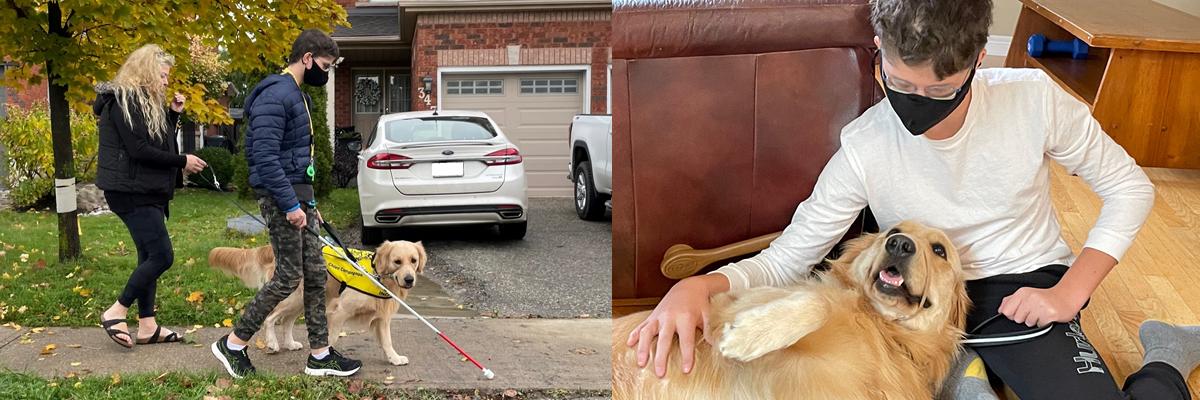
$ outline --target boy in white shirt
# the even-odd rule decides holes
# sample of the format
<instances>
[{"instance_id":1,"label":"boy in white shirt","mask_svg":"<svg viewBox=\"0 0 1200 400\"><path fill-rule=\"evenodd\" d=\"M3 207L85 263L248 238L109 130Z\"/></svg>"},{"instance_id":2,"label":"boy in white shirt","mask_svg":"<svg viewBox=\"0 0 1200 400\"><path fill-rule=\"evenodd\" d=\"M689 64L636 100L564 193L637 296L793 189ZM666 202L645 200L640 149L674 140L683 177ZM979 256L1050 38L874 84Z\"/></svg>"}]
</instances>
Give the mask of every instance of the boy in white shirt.
<instances>
[{"instance_id":1,"label":"boy in white shirt","mask_svg":"<svg viewBox=\"0 0 1200 400\"><path fill-rule=\"evenodd\" d=\"M1080 330L1078 315L1096 288L1130 246L1154 203L1153 184L1125 151L1108 137L1083 103L1072 97L1038 69L976 69L984 57L992 6L991 0L876 0L871 17L882 56L881 73L887 98L842 129L840 150L829 160L810 197L800 204L784 233L759 255L721 268L710 275L688 278L676 284L650 316L631 335L627 344L637 346L640 366L647 365L650 346L658 347L653 362L657 375L663 376L672 339L678 334L684 373L691 370L696 329L705 329L711 294L757 286L785 286L803 280L844 234L858 213L868 205L884 231L906 219L944 230L959 251L974 306L967 328L978 326L999 313L1005 316L983 326L982 333L1003 334L1054 324L1050 332L1026 342L994 347L981 347L960 357L960 371L977 357L1023 399L1188 399L1186 377L1200 360L1200 329L1151 321L1142 325L1141 338L1147 351L1143 368L1127 378L1124 390L1118 390L1108 368ZM1049 194L1051 160L1084 179L1103 200L1104 206L1079 255L1074 255L1062 237ZM949 397L994 398L988 385L962 378L961 371L946 384Z\"/></svg>"}]
</instances>

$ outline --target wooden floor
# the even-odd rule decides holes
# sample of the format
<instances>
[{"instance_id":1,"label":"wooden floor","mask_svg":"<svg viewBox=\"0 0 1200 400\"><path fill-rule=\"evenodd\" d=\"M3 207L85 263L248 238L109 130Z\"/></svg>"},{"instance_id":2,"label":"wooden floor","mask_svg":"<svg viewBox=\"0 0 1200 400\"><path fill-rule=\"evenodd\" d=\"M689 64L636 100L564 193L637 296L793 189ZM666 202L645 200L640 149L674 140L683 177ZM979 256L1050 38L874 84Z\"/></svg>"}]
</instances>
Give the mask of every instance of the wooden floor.
<instances>
[{"instance_id":1,"label":"wooden floor","mask_svg":"<svg viewBox=\"0 0 1200 400\"><path fill-rule=\"evenodd\" d=\"M1146 173L1156 186L1156 200L1150 216L1123 260L1106 279L1095 293L1089 306L1083 313L1083 330L1105 358L1119 386L1127 376L1141 367L1143 349L1138 338L1138 326L1149 318L1177 324L1200 325L1200 170L1145 168ZM1077 254L1101 208L1100 200L1080 178L1068 175L1056 165L1052 178L1052 194L1066 241ZM1192 373L1188 380L1193 398L1200 399L1200 373Z\"/></svg>"}]
</instances>

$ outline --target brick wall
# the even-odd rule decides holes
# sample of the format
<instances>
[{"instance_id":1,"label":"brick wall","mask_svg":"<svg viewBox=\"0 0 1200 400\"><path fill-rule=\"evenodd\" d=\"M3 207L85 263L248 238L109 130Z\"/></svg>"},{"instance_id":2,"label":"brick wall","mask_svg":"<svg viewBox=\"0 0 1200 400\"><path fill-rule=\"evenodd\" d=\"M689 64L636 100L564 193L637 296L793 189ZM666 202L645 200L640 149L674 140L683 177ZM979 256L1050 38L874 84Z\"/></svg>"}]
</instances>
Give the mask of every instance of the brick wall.
<instances>
[{"instance_id":1,"label":"brick wall","mask_svg":"<svg viewBox=\"0 0 1200 400\"><path fill-rule=\"evenodd\" d=\"M485 65L521 65L590 64L592 73L591 113L605 113L607 100L607 67L609 62L610 44L611 12L603 11L578 11L422 14L418 17L413 46L413 108L417 110L426 108L417 99L415 88L420 87L420 79L424 76L435 77L438 66ZM514 61L509 46L520 46Z\"/></svg>"}]
</instances>

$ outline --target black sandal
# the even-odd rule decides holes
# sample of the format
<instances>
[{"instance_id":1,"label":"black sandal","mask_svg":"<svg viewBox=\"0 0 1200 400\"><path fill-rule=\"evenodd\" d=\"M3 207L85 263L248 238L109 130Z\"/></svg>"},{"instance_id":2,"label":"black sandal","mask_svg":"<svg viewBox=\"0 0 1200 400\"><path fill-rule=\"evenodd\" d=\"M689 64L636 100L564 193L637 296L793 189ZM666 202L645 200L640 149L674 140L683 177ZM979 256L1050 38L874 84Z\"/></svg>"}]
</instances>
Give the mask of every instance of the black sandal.
<instances>
[{"instance_id":1,"label":"black sandal","mask_svg":"<svg viewBox=\"0 0 1200 400\"><path fill-rule=\"evenodd\" d=\"M162 329L159 325L152 336L146 339L137 339L137 344L141 345L148 344L153 344L168 343L181 342L182 340L175 331L164 337L160 336Z\"/></svg>"},{"instance_id":2,"label":"black sandal","mask_svg":"<svg viewBox=\"0 0 1200 400\"><path fill-rule=\"evenodd\" d=\"M115 325L127 322L123 319L114 319L110 320L102 320L101 325L107 335L115 342L123 347L131 349L133 345L132 341L128 342L118 339L117 334L123 334L128 339L132 339L132 335L127 331L122 331L111 327Z\"/></svg>"}]
</instances>

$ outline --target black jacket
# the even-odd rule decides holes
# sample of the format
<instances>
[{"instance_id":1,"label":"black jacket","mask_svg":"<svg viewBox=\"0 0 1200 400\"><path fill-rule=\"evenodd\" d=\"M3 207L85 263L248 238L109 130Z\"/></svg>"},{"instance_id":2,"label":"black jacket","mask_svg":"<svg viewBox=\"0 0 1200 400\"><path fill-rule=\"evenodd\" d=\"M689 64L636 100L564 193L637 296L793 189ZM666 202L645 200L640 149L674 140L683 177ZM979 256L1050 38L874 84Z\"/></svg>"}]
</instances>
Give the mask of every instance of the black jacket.
<instances>
[{"instance_id":1,"label":"black jacket","mask_svg":"<svg viewBox=\"0 0 1200 400\"><path fill-rule=\"evenodd\" d=\"M133 121L132 128L126 119L111 89L103 84L97 87L98 94L93 106L94 113L98 116L99 146L96 184L111 200L115 196L135 204L110 204L114 211L126 205L164 204L173 197L177 174L186 164L187 158L178 152L175 129L179 114L167 109L167 131L162 140L155 139L149 135L141 109L130 109L130 117Z\"/></svg>"}]
</instances>

